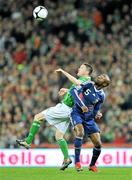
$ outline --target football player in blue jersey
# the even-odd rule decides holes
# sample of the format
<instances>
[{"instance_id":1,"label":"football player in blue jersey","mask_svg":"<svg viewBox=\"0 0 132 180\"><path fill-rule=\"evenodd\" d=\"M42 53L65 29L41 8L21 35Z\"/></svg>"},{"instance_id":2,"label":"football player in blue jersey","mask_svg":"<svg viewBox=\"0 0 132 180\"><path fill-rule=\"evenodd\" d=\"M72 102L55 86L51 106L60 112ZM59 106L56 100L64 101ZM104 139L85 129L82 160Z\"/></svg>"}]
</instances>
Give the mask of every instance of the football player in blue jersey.
<instances>
[{"instance_id":1,"label":"football player in blue jersey","mask_svg":"<svg viewBox=\"0 0 132 180\"><path fill-rule=\"evenodd\" d=\"M93 152L93 154L89 168L90 171L96 172L98 171L96 166L95 165L96 162L101 152L101 145L100 130L95 121L96 118L100 118L102 115L99 111L103 102L104 102L105 96L105 92L104 94L103 88L108 86L110 83L110 79L107 74L103 74L99 76L98 75L94 82L91 82L93 81L83 83L76 87L72 88L70 92L74 99L74 106L71 115L72 123L74 127L75 133L75 139L74 143L75 149L75 166L77 171L81 171L82 170L80 162L80 155L82 143L84 135L85 133L89 136L91 140L94 145Z\"/></svg>"},{"instance_id":2,"label":"football player in blue jersey","mask_svg":"<svg viewBox=\"0 0 132 180\"><path fill-rule=\"evenodd\" d=\"M70 74L65 71L59 68L58 72L60 72L66 76L70 81L77 85L77 86L72 89L71 90L71 95L73 96L74 100L74 105L73 110L71 114L72 123L74 127L75 133L75 139L74 143L75 149L75 166L77 171L81 171L82 170L80 162L80 155L83 137L84 137L84 133L88 135L89 135L90 138L94 145L93 152L93 154L89 168L90 171L96 172L98 171L96 166L95 165L96 162L101 152L101 145L100 130L95 121L95 119L99 119L103 116L102 115L99 111L103 102L104 102L105 97L105 93L102 89L106 87L110 84L110 78L105 74L100 75L95 78L94 82L87 82L82 84L76 81L76 78L73 79Z\"/></svg>"}]
</instances>

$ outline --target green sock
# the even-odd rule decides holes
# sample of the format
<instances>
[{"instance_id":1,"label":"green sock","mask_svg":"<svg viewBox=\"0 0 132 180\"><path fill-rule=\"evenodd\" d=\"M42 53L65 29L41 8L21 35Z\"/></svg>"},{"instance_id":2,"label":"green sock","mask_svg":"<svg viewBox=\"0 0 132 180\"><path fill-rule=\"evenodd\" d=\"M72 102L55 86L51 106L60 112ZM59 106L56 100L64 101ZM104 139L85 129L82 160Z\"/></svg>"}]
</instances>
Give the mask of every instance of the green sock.
<instances>
[{"instance_id":1,"label":"green sock","mask_svg":"<svg viewBox=\"0 0 132 180\"><path fill-rule=\"evenodd\" d=\"M61 139L57 141L59 142L58 143L60 147L64 157L64 159L68 159L69 158L68 151L68 146L66 141L64 140L66 139Z\"/></svg>"},{"instance_id":2,"label":"green sock","mask_svg":"<svg viewBox=\"0 0 132 180\"><path fill-rule=\"evenodd\" d=\"M31 144L34 138L34 137L38 131L40 127L40 123L36 121L34 121L30 129L28 137L26 139L27 144Z\"/></svg>"}]
</instances>

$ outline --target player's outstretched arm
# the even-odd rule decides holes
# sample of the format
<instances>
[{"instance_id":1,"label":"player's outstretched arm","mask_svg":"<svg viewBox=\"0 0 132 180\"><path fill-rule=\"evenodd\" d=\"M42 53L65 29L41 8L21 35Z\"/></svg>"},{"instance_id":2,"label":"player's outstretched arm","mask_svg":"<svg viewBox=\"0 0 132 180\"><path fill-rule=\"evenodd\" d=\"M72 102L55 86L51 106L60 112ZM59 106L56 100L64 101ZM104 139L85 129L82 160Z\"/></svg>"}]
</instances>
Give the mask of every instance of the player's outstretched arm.
<instances>
[{"instance_id":1,"label":"player's outstretched arm","mask_svg":"<svg viewBox=\"0 0 132 180\"><path fill-rule=\"evenodd\" d=\"M56 72L60 72L66 76L70 81L76 85L80 85L81 83L81 81L77 79L73 76L71 75L67 72L60 68L55 71Z\"/></svg>"}]
</instances>

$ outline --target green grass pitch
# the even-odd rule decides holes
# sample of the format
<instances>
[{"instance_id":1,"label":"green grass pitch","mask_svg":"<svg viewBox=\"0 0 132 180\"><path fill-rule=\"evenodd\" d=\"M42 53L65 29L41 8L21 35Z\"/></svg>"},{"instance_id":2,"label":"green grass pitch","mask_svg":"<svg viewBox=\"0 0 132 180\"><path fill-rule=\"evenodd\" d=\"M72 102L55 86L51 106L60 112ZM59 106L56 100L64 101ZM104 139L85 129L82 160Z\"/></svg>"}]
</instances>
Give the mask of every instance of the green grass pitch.
<instances>
[{"instance_id":1,"label":"green grass pitch","mask_svg":"<svg viewBox=\"0 0 132 180\"><path fill-rule=\"evenodd\" d=\"M94 173L90 171L87 170L87 168L84 168L82 172L76 172L74 168L69 168L64 171L61 171L57 168L38 168L34 167L36 168L0 168L0 180L132 180L132 168L99 168L99 172L98 173Z\"/></svg>"}]
</instances>

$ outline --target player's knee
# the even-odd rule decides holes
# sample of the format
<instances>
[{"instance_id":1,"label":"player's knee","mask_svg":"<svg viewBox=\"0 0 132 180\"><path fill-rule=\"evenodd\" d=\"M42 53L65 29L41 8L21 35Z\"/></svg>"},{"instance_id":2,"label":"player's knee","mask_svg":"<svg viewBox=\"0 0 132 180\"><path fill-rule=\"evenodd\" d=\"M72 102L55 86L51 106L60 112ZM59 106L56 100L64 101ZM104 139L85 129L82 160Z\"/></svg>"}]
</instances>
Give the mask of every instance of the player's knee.
<instances>
[{"instance_id":1,"label":"player's knee","mask_svg":"<svg viewBox=\"0 0 132 180\"><path fill-rule=\"evenodd\" d=\"M37 122L41 123L44 119L44 117L40 112L38 115L37 113L34 117L34 121Z\"/></svg>"},{"instance_id":2,"label":"player's knee","mask_svg":"<svg viewBox=\"0 0 132 180\"><path fill-rule=\"evenodd\" d=\"M102 143L101 142L97 142L95 145L95 148L100 149L101 149L102 145Z\"/></svg>"},{"instance_id":3,"label":"player's knee","mask_svg":"<svg viewBox=\"0 0 132 180\"><path fill-rule=\"evenodd\" d=\"M58 130L56 130L55 137L56 141L63 139L64 135L63 133Z\"/></svg>"},{"instance_id":4,"label":"player's knee","mask_svg":"<svg viewBox=\"0 0 132 180\"><path fill-rule=\"evenodd\" d=\"M84 133L83 129L81 129L77 128L75 131L76 136L81 137L85 136L84 135Z\"/></svg>"},{"instance_id":5,"label":"player's knee","mask_svg":"<svg viewBox=\"0 0 132 180\"><path fill-rule=\"evenodd\" d=\"M83 137L84 136L84 132L83 131L79 131L78 134L79 137Z\"/></svg>"},{"instance_id":6,"label":"player's knee","mask_svg":"<svg viewBox=\"0 0 132 180\"><path fill-rule=\"evenodd\" d=\"M75 127L75 135L79 137L83 138L84 134L84 129L82 125L83 124L77 124Z\"/></svg>"}]
</instances>

